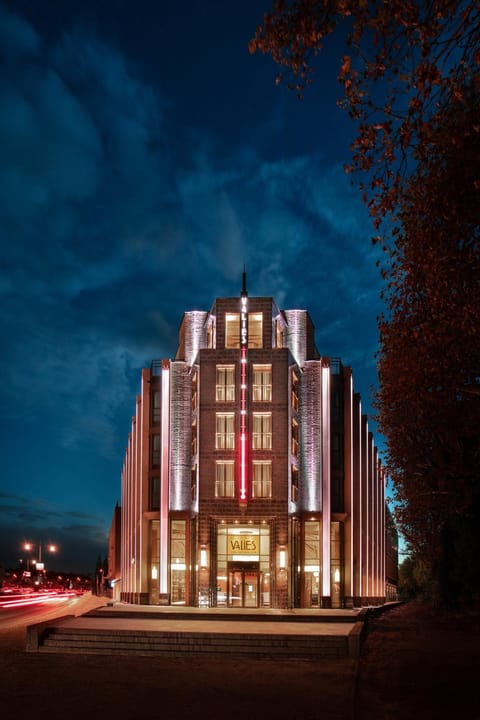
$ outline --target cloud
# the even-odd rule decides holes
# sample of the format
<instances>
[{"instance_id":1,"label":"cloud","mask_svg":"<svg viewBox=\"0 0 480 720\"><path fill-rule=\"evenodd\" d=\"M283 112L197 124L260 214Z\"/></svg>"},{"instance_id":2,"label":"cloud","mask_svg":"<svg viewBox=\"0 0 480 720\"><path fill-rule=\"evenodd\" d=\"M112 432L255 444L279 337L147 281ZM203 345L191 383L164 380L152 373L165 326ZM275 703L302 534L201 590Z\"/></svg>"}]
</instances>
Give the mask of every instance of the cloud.
<instances>
[{"instance_id":1,"label":"cloud","mask_svg":"<svg viewBox=\"0 0 480 720\"><path fill-rule=\"evenodd\" d=\"M69 512L42 499L16 495L0 492L0 563L5 567L16 568L21 559L25 563L27 556L23 546L27 540L34 545L30 557L39 557L39 544L42 544L42 557L45 561L48 569L60 571L90 573L94 571L97 556L105 557L108 549L108 537L101 518L93 514L75 511ZM54 543L57 548L55 555L46 553L45 548L46 543Z\"/></svg>"},{"instance_id":2,"label":"cloud","mask_svg":"<svg viewBox=\"0 0 480 720\"><path fill-rule=\"evenodd\" d=\"M78 26L67 29L51 46L18 16L0 8L0 25L7 40L0 50L7 60L0 81L2 112L0 119L0 225L7 234L0 283L0 329L8 341L0 361L3 379L3 413L55 417L60 445L67 447L91 446L108 458L118 451L118 412L130 416L139 384L138 369L154 358L174 354L182 311L209 307L214 297L239 292L241 271L246 262L251 293L272 295L281 307L303 306L309 309L320 333L342 306L343 322L337 333L323 334L328 352L333 345L348 352L360 342L359 318L367 316L374 305L376 282L370 253L366 215L340 167L327 167L319 153L269 162L243 137L236 147L227 151L207 133L177 125L174 105L165 100L123 53ZM26 376L30 386L20 409L15 399L24 395Z\"/></svg>"}]
</instances>

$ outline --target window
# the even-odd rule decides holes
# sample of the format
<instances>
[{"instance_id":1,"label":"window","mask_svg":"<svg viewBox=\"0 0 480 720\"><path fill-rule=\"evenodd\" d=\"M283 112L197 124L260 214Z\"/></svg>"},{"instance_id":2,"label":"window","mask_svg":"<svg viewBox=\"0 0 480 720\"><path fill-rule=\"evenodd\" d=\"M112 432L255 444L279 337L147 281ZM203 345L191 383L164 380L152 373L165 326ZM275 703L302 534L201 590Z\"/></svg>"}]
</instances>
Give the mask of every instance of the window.
<instances>
[{"instance_id":1,"label":"window","mask_svg":"<svg viewBox=\"0 0 480 720\"><path fill-rule=\"evenodd\" d=\"M197 467L195 464L192 468L191 475L191 496L192 502L196 502L197 496Z\"/></svg>"},{"instance_id":2,"label":"window","mask_svg":"<svg viewBox=\"0 0 480 720\"><path fill-rule=\"evenodd\" d=\"M248 348L263 348L263 313L248 313Z\"/></svg>"},{"instance_id":3,"label":"window","mask_svg":"<svg viewBox=\"0 0 480 720\"><path fill-rule=\"evenodd\" d=\"M160 505L160 477L155 475L150 477L150 510L155 510L159 509Z\"/></svg>"},{"instance_id":4,"label":"window","mask_svg":"<svg viewBox=\"0 0 480 720\"><path fill-rule=\"evenodd\" d=\"M283 348L284 344L284 334L282 326L278 320L276 320L276 347L279 348Z\"/></svg>"},{"instance_id":5,"label":"window","mask_svg":"<svg viewBox=\"0 0 480 720\"><path fill-rule=\"evenodd\" d=\"M192 456L195 456L197 453L197 425L196 421L192 424L191 437L191 442L192 440L191 448Z\"/></svg>"},{"instance_id":6,"label":"window","mask_svg":"<svg viewBox=\"0 0 480 720\"><path fill-rule=\"evenodd\" d=\"M198 388L197 377L197 373L194 373L193 377L192 378L192 390L191 401L192 411L195 411L197 408L198 399L197 394Z\"/></svg>"},{"instance_id":7,"label":"window","mask_svg":"<svg viewBox=\"0 0 480 720\"><path fill-rule=\"evenodd\" d=\"M253 402L271 402L272 398L272 369L271 365L253 365Z\"/></svg>"},{"instance_id":8,"label":"window","mask_svg":"<svg viewBox=\"0 0 480 720\"><path fill-rule=\"evenodd\" d=\"M172 605L185 605L186 601L186 520L171 520L171 527L170 545L171 571L170 581L171 595L171 601Z\"/></svg>"},{"instance_id":9,"label":"window","mask_svg":"<svg viewBox=\"0 0 480 720\"><path fill-rule=\"evenodd\" d=\"M234 366L228 366L218 365L216 369L216 402L233 402L235 399L235 370Z\"/></svg>"},{"instance_id":10,"label":"window","mask_svg":"<svg viewBox=\"0 0 480 720\"><path fill-rule=\"evenodd\" d=\"M295 503L298 499L299 489L299 472L297 467L292 465L291 468L291 498Z\"/></svg>"},{"instance_id":11,"label":"window","mask_svg":"<svg viewBox=\"0 0 480 720\"><path fill-rule=\"evenodd\" d=\"M234 498L234 470L235 468L234 461L217 461L216 466L215 497L220 498L226 497L230 498Z\"/></svg>"},{"instance_id":12,"label":"window","mask_svg":"<svg viewBox=\"0 0 480 720\"><path fill-rule=\"evenodd\" d=\"M292 372L291 385L291 400L292 410L298 411L299 404L298 399L298 393L299 383L298 378L295 372Z\"/></svg>"},{"instance_id":13,"label":"window","mask_svg":"<svg viewBox=\"0 0 480 720\"><path fill-rule=\"evenodd\" d=\"M160 391L153 391L151 395L151 410L152 424L159 424L161 417L161 396Z\"/></svg>"},{"instance_id":14,"label":"window","mask_svg":"<svg viewBox=\"0 0 480 720\"><path fill-rule=\"evenodd\" d=\"M208 326L207 329L207 348L212 349L214 346L214 328L213 321L211 321Z\"/></svg>"},{"instance_id":15,"label":"window","mask_svg":"<svg viewBox=\"0 0 480 720\"><path fill-rule=\"evenodd\" d=\"M272 427L271 419L272 421L271 413L253 413L253 449L272 449Z\"/></svg>"},{"instance_id":16,"label":"window","mask_svg":"<svg viewBox=\"0 0 480 720\"><path fill-rule=\"evenodd\" d=\"M225 318L225 348L240 348L240 313L226 313Z\"/></svg>"},{"instance_id":17,"label":"window","mask_svg":"<svg viewBox=\"0 0 480 720\"><path fill-rule=\"evenodd\" d=\"M152 467L160 467L160 435L151 435L151 463Z\"/></svg>"},{"instance_id":18,"label":"window","mask_svg":"<svg viewBox=\"0 0 480 720\"><path fill-rule=\"evenodd\" d=\"M216 449L235 449L234 417L234 413L216 413L216 434L215 445Z\"/></svg>"},{"instance_id":19,"label":"window","mask_svg":"<svg viewBox=\"0 0 480 720\"><path fill-rule=\"evenodd\" d=\"M272 465L270 461L253 461L253 471L252 496L254 498L270 498L272 495Z\"/></svg>"},{"instance_id":20,"label":"window","mask_svg":"<svg viewBox=\"0 0 480 720\"><path fill-rule=\"evenodd\" d=\"M291 451L293 455L298 456L298 432L299 434L298 424L295 419L292 419L291 438Z\"/></svg>"}]
</instances>

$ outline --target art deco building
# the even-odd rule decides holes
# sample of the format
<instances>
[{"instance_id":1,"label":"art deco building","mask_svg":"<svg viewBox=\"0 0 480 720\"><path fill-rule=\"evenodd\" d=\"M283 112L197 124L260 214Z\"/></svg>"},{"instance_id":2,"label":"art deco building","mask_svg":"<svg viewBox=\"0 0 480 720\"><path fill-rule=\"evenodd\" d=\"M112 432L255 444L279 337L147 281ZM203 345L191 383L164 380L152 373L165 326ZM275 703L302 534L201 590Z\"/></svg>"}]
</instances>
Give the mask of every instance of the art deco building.
<instances>
[{"instance_id":1,"label":"art deco building","mask_svg":"<svg viewBox=\"0 0 480 720\"><path fill-rule=\"evenodd\" d=\"M283 608L347 607L383 603L386 593L386 548L384 476L359 395L353 391L352 371L337 359L319 355L315 345L313 324L306 310L279 310L271 297L248 297L244 278L241 296L216 299L210 311L185 312L179 333L179 344L174 358L155 361L143 372L122 473L121 599L126 602L152 604L184 604L189 606Z\"/></svg>"}]
</instances>

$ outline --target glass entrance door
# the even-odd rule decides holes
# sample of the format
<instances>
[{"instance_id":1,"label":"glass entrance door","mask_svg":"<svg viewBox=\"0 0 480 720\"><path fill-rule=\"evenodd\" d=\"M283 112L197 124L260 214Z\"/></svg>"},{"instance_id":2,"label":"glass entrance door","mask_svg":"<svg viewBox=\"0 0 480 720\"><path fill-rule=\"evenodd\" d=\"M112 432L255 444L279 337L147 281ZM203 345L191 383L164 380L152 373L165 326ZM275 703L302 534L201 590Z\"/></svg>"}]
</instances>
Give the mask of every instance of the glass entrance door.
<instances>
[{"instance_id":1,"label":"glass entrance door","mask_svg":"<svg viewBox=\"0 0 480 720\"><path fill-rule=\"evenodd\" d=\"M228 606L233 607L238 607L255 608L259 606L259 573L257 570L231 569L228 575Z\"/></svg>"}]
</instances>

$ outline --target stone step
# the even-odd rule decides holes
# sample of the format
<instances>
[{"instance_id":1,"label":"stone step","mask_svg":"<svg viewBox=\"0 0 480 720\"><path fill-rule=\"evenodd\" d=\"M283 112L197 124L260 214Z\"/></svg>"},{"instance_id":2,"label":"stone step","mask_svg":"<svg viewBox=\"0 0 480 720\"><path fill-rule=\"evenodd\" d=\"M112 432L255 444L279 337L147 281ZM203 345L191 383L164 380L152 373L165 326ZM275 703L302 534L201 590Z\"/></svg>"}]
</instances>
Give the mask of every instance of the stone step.
<instances>
[{"instance_id":1,"label":"stone step","mask_svg":"<svg viewBox=\"0 0 480 720\"><path fill-rule=\"evenodd\" d=\"M38 651L43 652L82 653L99 654L126 654L176 656L187 655L237 657L244 656L270 658L275 657L313 659L338 659L348 657L349 651L347 638L343 636L329 636L275 635L252 633L143 632L130 630L110 632L106 630L70 629L60 627L49 627L39 640Z\"/></svg>"},{"instance_id":2,"label":"stone step","mask_svg":"<svg viewBox=\"0 0 480 720\"><path fill-rule=\"evenodd\" d=\"M196 609L189 612L188 610L176 611L171 609L163 610L157 607L144 610L138 609L132 610L127 608L123 609L111 608L107 605L92 610L84 615L88 617L94 617L124 619L140 619L197 620L207 621L264 622L276 622L315 623L350 623L364 620L366 613L365 609L355 612L339 612L331 611L321 614L311 612L300 613L267 611L263 612L259 611L250 613L238 611L230 612L226 610L210 609L204 613Z\"/></svg>"}]
</instances>

